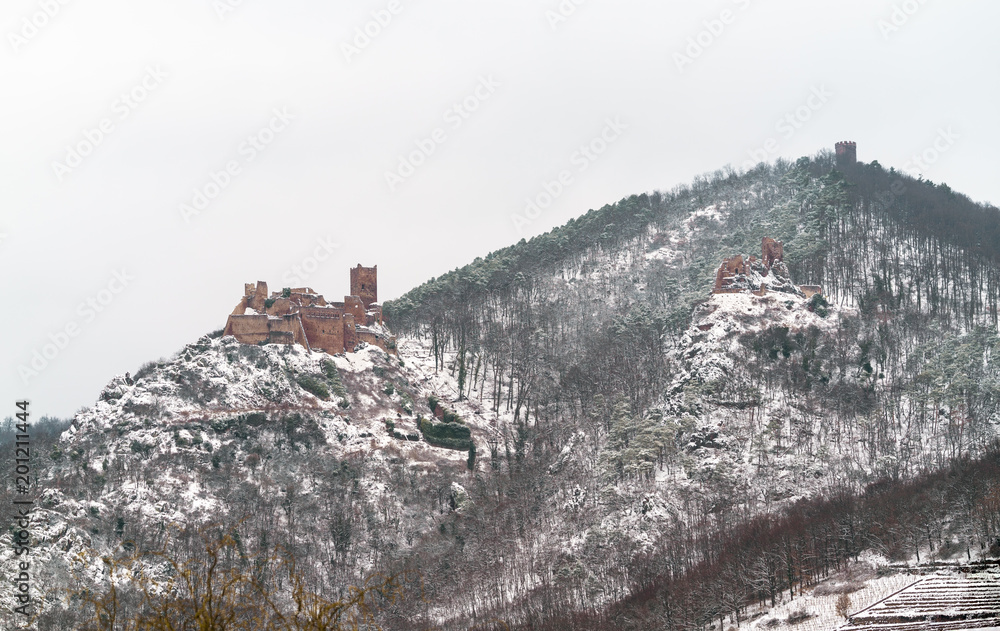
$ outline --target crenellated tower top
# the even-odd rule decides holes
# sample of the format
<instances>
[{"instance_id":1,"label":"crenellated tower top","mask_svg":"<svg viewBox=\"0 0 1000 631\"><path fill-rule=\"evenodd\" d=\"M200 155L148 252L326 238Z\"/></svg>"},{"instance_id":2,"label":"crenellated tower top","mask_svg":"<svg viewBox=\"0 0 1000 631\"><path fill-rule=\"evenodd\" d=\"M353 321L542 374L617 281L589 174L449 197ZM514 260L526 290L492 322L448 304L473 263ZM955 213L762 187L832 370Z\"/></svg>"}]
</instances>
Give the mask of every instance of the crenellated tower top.
<instances>
[{"instance_id":1,"label":"crenellated tower top","mask_svg":"<svg viewBox=\"0 0 1000 631\"><path fill-rule=\"evenodd\" d=\"M836 143L835 147L836 157L836 163L838 167L849 166L855 165L857 161L856 144L854 141L842 141Z\"/></svg>"}]
</instances>

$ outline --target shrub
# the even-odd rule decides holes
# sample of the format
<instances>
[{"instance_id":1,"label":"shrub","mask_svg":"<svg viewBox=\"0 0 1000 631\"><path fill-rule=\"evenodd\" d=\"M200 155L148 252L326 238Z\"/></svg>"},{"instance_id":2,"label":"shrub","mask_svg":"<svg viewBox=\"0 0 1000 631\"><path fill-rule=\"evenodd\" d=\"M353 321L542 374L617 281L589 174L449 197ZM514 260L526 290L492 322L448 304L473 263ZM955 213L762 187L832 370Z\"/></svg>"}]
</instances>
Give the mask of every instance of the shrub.
<instances>
[{"instance_id":1,"label":"shrub","mask_svg":"<svg viewBox=\"0 0 1000 631\"><path fill-rule=\"evenodd\" d=\"M814 312L821 317L826 318L829 312L829 304L822 294L817 293L812 296L808 303L809 310Z\"/></svg>"},{"instance_id":2,"label":"shrub","mask_svg":"<svg viewBox=\"0 0 1000 631\"><path fill-rule=\"evenodd\" d=\"M327 386L319 379L311 375L298 375L295 380L302 388L319 398L324 400L328 400L330 395Z\"/></svg>"},{"instance_id":3,"label":"shrub","mask_svg":"<svg viewBox=\"0 0 1000 631\"><path fill-rule=\"evenodd\" d=\"M138 441L132 440L130 447L131 451L134 453L140 454L144 456L148 456L153 449L153 445L145 444ZM179 439L179 434L175 434L175 439Z\"/></svg>"},{"instance_id":4,"label":"shrub","mask_svg":"<svg viewBox=\"0 0 1000 631\"><path fill-rule=\"evenodd\" d=\"M240 417L240 421L244 421L249 425L253 427L257 427L264 424L267 419L266 415L263 413L252 413Z\"/></svg>"},{"instance_id":5,"label":"shrub","mask_svg":"<svg viewBox=\"0 0 1000 631\"><path fill-rule=\"evenodd\" d=\"M395 391L394 387L392 383L387 383L383 391L386 395L393 395Z\"/></svg>"},{"instance_id":6,"label":"shrub","mask_svg":"<svg viewBox=\"0 0 1000 631\"><path fill-rule=\"evenodd\" d=\"M350 407L350 402L345 398L338 403L338 406L343 409L346 409Z\"/></svg>"},{"instance_id":7,"label":"shrub","mask_svg":"<svg viewBox=\"0 0 1000 631\"><path fill-rule=\"evenodd\" d=\"M274 298L268 298L267 300L266 298L264 304L266 309L270 309L274 304L277 300Z\"/></svg>"},{"instance_id":8,"label":"shrub","mask_svg":"<svg viewBox=\"0 0 1000 631\"><path fill-rule=\"evenodd\" d=\"M842 593L836 601L836 611L838 615L846 619L848 618L851 606L851 597L846 593Z\"/></svg>"},{"instance_id":9,"label":"shrub","mask_svg":"<svg viewBox=\"0 0 1000 631\"><path fill-rule=\"evenodd\" d=\"M840 594L849 594L860 590L866 586L862 581L854 580L849 580L845 582L828 582L818 585L813 592L815 596L826 596Z\"/></svg>"},{"instance_id":10,"label":"shrub","mask_svg":"<svg viewBox=\"0 0 1000 631\"><path fill-rule=\"evenodd\" d=\"M428 403L431 411L435 413L439 400L436 396L432 395L428 399Z\"/></svg>"},{"instance_id":11,"label":"shrub","mask_svg":"<svg viewBox=\"0 0 1000 631\"><path fill-rule=\"evenodd\" d=\"M234 418L230 418L226 419L213 419L210 423L210 428L220 435L238 423L238 419Z\"/></svg>"},{"instance_id":12,"label":"shrub","mask_svg":"<svg viewBox=\"0 0 1000 631\"><path fill-rule=\"evenodd\" d=\"M291 288L287 287L286 287L282 289L281 296L285 298L289 298L291 295Z\"/></svg>"},{"instance_id":13,"label":"shrub","mask_svg":"<svg viewBox=\"0 0 1000 631\"><path fill-rule=\"evenodd\" d=\"M151 361L142 365L136 372L133 376L133 381L138 381L139 379L149 375L158 367L158 362Z\"/></svg>"},{"instance_id":14,"label":"shrub","mask_svg":"<svg viewBox=\"0 0 1000 631\"><path fill-rule=\"evenodd\" d=\"M813 617L815 615L804 610L800 609L790 614L787 619L787 623L791 625L798 624Z\"/></svg>"},{"instance_id":15,"label":"shrub","mask_svg":"<svg viewBox=\"0 0 1000 631\"><path fill-rule=\"evenodd\" d=\"M184 447L188 445L188 441L182 437L176 429L173 436L175 444L180 447Z\"/></svg>"},{"instance_id":16,"label":"shrub","mask_svg":"<svg viewBox=\"0 0 1000 631\"><path fill-rule=\"evenodd\" d=\"M426 441L433 445L453 449L468 450L472 444L470 429L464 425L452 423L436 423L419 416L418 426Z\"/></svg>"},{"instance_id":17,"label":"shrub","mask_svg":"<svg viewBox=\"0 0 1000 631\"><path fill-rule=\"evenodd\" d=\"M343 398L347 396L347 392L342 382L338 371L334 363L329 360L322 360L320 364L324 374L326 377L331 389L334 394Z\"/></svg>"}]
</instances>

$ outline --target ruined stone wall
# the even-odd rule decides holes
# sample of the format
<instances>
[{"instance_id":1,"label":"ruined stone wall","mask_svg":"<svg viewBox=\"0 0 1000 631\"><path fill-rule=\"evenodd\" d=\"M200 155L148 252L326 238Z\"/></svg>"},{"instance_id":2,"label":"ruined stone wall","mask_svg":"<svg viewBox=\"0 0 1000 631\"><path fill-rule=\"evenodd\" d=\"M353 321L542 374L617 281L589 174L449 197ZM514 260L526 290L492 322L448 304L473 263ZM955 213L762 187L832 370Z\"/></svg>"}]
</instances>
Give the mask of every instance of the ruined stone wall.
<instances>
[{"instance_id":1,"label":"ruined stone wall","mask_svg":"<svg viewBox=\"0 0 1000 631\"><path fill-rule=\"evenodd\" d=\"M351 313L345 313L343 317L344 345L347 352L352 352L357 345L358 341L354 317Z\"/></svg>"},{"instance_id":2,"label":"ruined stone wall","mask_svg":"<svg viewBox=\"0 0 1000 631\"><path fill-rule=\"evenodd\" d=\"M775 240L769 237L762 238L762 259L764 266L770 269L776 261L783 261L783 243Z\"/></svg>"},{"instance_id":3,"label":"ruined stone wall","mask_svg":"<svg viewBox=\"0 0 1000 631\"><path fill-rule=\"evenodd\" d=\"M327 304L322 296L310 293L292 291L290 295L291 303L302 306L321 306Z\"/></svg>"},{"instance_id":4,"label":"ruined stone wall","mask_svg":"<svg viewBox=\"0 0 1000 631\"><path fill-rule=\"evenodd\" d=\"M345 296L344 305L344 309L346 313L350 313L354 318L355 323L362 325L366 324L366 309L360 297L355 295L350 296Z\"/></svg>"},{"instance_id":5,"label":"ruined stone wall","mask_svg":"<svg viewBox=\"0 0 1000 631\"><path fill-rule=\"evenodd\" d=\"M223 335L234 335L238 341L245 344L256 344L268 339L269 335L268 317L265 315L230 315L223 333Z\"/></svg>"},{"instance_id":6,"label":"ruined stone wall","mask_svg":"<svg viewBox=\"0 0 1000 631\"><path fill-rule=\"evenodd\" d=\"M332 354L345 352L344 338L345 326L343 313L330 313L323 316L301 313L302 323L311 347Z\"/></svg>"},{"instance_id":7,"label":"ruined stone wall","mask_svg":"<svg viewBox=\"0 0 1000 631\"><path fill-rule=\"evenodd\" d=\"M231 313L231 315L243 315L248 305L249 297L245 295Z\"/></svg>"},{"instance_id":8,"label":"ruined stone wall","mask_svg":"<svg viewBox=\"0 0 1000 631\"><path fill-rule=\"evenodd\" d=\"M294 342L310 348L310 346L304 330L301 318L298 313L294 313L283 316L280 319L270 318L268 322L270 331L288 332L293 334Z\"/></svg>"},{"instance_id":9,"label":"ruined stone wall","mask_svg":"<svg viewBox=\"0 0 1000 631\"><path fill-rule=\"evenodd\" d=\"M377 295L377 266L367 268L360 265L350 270L350 292L352 296L358 296L366 309L370 304L378 302Z\"/></svg>"},{"instance_id":10,"label":"ruined stone wall","mask_svg":"<svg viewBox=\"0 0 1000 631\"><path fill-rule=\"evenodd\" d=\"M822 287L817 285L800 285L799 288L807 299L817 294L822 294Z\"/></svg>"},{"instance_id":11,"label":"ruined stone wall","mask_svg":"<svg viewBox=\"0 0 1000 631\"><path fill-rule=\"evenodd\" d=\"M255 290L249 301L249 306L260 313L264 313L266 309L265 302L269 297L266 282L258 281L255 286Z\"/></svg>"},{"instance_id":12,"label":"ruined stone wall","mask_svg":"<svg viewBox=\"0 0 1000 631\"><path fill-rule=\"evenodd\" d=\"M381 325L383 322L381 305L373 304L367 309L366 316L366 326Z\"/></svg>"},{"instance_id":13,"label":"ruined stone wall","mask_svg":"<svg viewBox=\"0 0 1000 631\"><path fill-rule=\"evenodd\" d=\"M386 350L385 340L382 336L377 334L373 331L362 328L357 329L357 338L359 343L364 342Z\"/></svg>"},{"instance_id":14,"label":"ruined stone wall","mask_svg":"<svg viewBox=\"0 0 1000 631\"><path fill-rule=\"evenodd\" d=\"M283 340L274 343L297 343L309 348L309 344L307 339L298 314L292 314L279 318L275 318L264 315L230 315L222 335L232 335L240 342L246 344L257 344L261 342L276 340ZM274 336L275 333L288 334Z\"/></svg>"},{"instance_id":15,"label":"ruined stone wall","mask_svg":"<svg viewBox=\"0 0 1000 631\"><path fill-rule=\"evenodd\" d=\"M329 317L339 317L346 312L341 308L313 306L302 307L297 310L304 316Z\"/></svg>"},{"instance_id":16,"label":"ruined stone wall","mask_svg":"<svg viewBox=\"0 0 1000 631\"><path fill-rule=\"evenodd\" d=\"M266 308L266 312L268 315L279 316L285 315L291 312L292 302L287 298L271 298L275 301L270 308Z\"/></svg>"},{"instance_id":17,"label":"ruined stone wall","mask_svg":"<svg viewBox=\"0 0 1000 631\"><path fill-rule=\"evenodd\" d=\"M290 345L295 344L295 336L292 332L286 331L270 331L269 334L267 344L283 344Z\"/></svg>"},{"instance_id":18,"label":"ruined stone wall","mask_svg":"<svg viewBox=\"0 0 1000 631\"><path fill-rule=\"evenodd\" d=\"M746 265L741 254L733 257L725 259L718 269L715 282L713 289L713 293L731 293L728 286L730 282L735 276L746 273ZM739 289L734 291L740 291Z\"/></svg>"}]
</instances>

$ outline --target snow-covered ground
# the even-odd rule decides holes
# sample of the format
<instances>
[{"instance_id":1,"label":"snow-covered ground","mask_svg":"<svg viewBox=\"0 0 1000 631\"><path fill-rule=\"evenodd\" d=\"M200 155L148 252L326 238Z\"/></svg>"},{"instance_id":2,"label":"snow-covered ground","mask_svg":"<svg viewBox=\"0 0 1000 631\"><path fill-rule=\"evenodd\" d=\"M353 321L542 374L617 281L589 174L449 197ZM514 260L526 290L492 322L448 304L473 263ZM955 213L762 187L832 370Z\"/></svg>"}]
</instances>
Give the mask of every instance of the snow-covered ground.
<instances>
[{"instance_id":1,"label":"snow-covered ground","mask_svg":"<svg viewBox=\"0 0 1000 631\"><path fill-rule=\"evenodd\" d=\"M365 344L356 352L333 356L294 345L242 346L233 337L205 338L187 346L170 359L144 369L129 384L124 375L113 377L93 405L80 411L62 437L56 468L76 479L94 479L93 486L68 486L57 478L40 481L41 497L31 516L33 587L43 610L67 599L69 586L104 584L110 576L102 557L122 554L114 530L117 518L133 532L155 533L222 522L240 506L233 506L209 477L222 464L229 463L227 488L250 485L270 494L275 469L302 466L294 462L275 463L271 457L286 459L289 439L297 460L319 463L359 460L369 473L359 479L359 497L397 526L401 546L422 530L434 528L435 514L409 511L403 491L391 482L390 470L401 463L417 477L431 473L454 477L451 488L457 507L468 502L468 494L459 482L467 476L467 451L435 447L422 440L399 439L386 430L388 419L402 435L419 436L417 417L433 418L427 400L433 394L470 427L474 441L483 446L487 432L495 432L496 422L476 401L458 400L458 385L446 370L436 370L428 345L418 340L401 340L397 356ZM9 530L0 534L0 575L15 576L18 559L14 554ZM296 473L304 503L319 500L313 476ZM326 377L324 361L334 364L345 392L338 396ZM303 376L325 383L330 397L323 399L301 384ZM0 586L0 602L13 602L15 584L4 580ZM304 419L290 435L282 420L297 414ZM480 447L478 458L488 460L489 451ZM315 421L315 433L310 433L309 418Z\"/></svg>"},{"instance_id":2,"label":"snow-covered ground","mask_svg":"<svg viewBox=\"0 0 1000 631\"><path fill-rule=\"evenodd\" d=\"M790 628L799 631L919 631L941 631L947 629L1000 629L1000 568L974 570L958 565L936 569L913 563L908 568L890 567L886 559L866 554L863 561L804 591L789 601L787 592L781 595L781 602L774 607L757 607L749 612L751 619L742 621L739 631L765 631ZM847 619L838 612L838 601L847 595Z\"/></svg>"}]
</instances>

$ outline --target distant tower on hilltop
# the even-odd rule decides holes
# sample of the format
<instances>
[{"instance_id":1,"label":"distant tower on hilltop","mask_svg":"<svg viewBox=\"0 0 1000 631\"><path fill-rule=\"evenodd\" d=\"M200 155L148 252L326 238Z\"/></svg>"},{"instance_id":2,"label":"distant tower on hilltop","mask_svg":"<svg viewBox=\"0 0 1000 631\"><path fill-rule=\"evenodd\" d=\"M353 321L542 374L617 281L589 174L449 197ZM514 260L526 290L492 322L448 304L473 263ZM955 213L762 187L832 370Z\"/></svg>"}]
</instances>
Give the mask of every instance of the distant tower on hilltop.
<instances>
[{"instance_id":1,"label":"distant tower on hilltop","mask_svg":"<svg viewBox=\"0 0 1000 631\"><path fill-rule=\"evenodd\" d=\"M842 141L836 143L835 147L836 153L836 165L839 167L855 165L857 161L856 150L856 143L853 141Z\"/></svg>"},{"instance_id":2,"label":"distant tower on hilltop","mask_svg":"<svg viewBox=\"0 0 1000 631\"><path fill-rule=\"evenodd\" d=\"M358 264L358 267L350 269L350 295L359 297L364 305L366 310L371 304L378 302L377 297L377 265L373 267L364 267Z\"/></svg>"}]
</instances>

